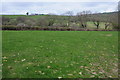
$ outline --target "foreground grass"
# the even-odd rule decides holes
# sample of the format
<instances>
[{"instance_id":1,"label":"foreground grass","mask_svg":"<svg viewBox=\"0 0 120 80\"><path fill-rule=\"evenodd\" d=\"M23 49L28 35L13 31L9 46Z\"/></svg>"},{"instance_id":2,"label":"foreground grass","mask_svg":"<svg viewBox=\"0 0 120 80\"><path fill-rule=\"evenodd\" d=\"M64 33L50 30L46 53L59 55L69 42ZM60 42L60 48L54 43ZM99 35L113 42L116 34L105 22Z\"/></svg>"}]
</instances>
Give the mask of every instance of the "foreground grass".
<instances>
[{"instance_id":1,"label":"foreground grass","mask_svg":"<svg viewBox=\"0 0 120 80\"><path fill-rule=\"evenodd\" d=\"M2 37L3 43L2 41L3 49L3 78L62 78L81 78L100 77L102 78L107 77L118 77L118 51L117 53L118 47L118 33L119 32L115 31L108 32L104 31L57 31L3 31L3 39Z\"/></svg>"}]
</instances>

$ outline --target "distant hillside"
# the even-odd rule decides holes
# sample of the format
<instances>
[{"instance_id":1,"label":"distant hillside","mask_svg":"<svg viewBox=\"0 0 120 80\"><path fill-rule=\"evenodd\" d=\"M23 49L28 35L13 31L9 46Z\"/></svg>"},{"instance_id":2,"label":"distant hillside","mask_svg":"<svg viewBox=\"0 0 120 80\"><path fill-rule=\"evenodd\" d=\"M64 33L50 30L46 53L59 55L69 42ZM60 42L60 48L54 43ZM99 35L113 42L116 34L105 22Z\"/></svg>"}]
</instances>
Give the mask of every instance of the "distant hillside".
<instances>
[{"instance_id":1,"label":"distant hillside","mask_svg":"<svg viewBox=\"0 0 120 80\"><path fill-rule=\"evenodd\" d=\"M95 18L97 20L104 21L102 22L106 21L113 22L114 21L118 22L118 12L110 12L106 13L102 13L92 14L90 17L90 19Z\"/></svg>"}]
</instances>

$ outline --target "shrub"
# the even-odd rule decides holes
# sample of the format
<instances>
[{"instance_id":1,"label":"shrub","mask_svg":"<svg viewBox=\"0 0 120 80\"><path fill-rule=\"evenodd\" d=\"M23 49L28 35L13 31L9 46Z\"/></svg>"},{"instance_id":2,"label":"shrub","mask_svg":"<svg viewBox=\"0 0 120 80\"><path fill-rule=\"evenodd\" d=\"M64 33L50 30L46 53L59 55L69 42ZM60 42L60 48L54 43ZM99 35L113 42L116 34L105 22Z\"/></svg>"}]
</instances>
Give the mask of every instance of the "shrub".
<instances>
[{"instance_id":1,"label":"shrub","mask_svg":"<svg viewBox=\"0 0 120 80\"><path fill-rule=\"evenodd\" d=\"M69 27L73 29L79 29L80 28L77 24L73 23L72 24L71 23Z\"/></svg>"},{"instance_id":2,"label":"shrub","mask_svg":"<svg viewBox=\"0 0 120 80\"><path fill-rule=\"evenodd\" d=\"M25 22L27 18L25 16L21 16L16 18L17 22L24 23Z\"/></svg>"},{"instance_id":3,"label":"shrub","mask_svg":"<svg viewBox=\"0 0 120 80\"><path fill-rule=\"evenodd\" d=\"M17 25L19 23L15 20L17 19L11 19L9 23L7 24L12 25Z\"/></svg>"},{"instance_id":4,"label":"shrub","mask_svg":"<svg viewBox=\"0 0 120 80\"><path fill-rule=\"evenodd\" d=\"M23 23L19 23L18 22L17 27L25 27L27 25Z\"/></svg>"},{"instance_id":5,"label":"shrub","mask_svg":"<svg viewBox=\"0 0 120 80\"><path fill-rule=\"evenodd\" d=\"M55 21L56 20L51 19L50 21L49 19L49 23L48 26L53 26L53 25Z\"/></svg>"},{"instance_id":6,"label":"shrub","mask_svg":"<svg viewBox=\"0 0 120 80\"><path fill-rule=\"evenodd\" d=\"M120 30L120 26L118 24L114 23L112 23L113 29L115 29Z\"/></svg>"},{"instance_id":7,"label":"shrub","mask_svg":"<svg viewBox=\"0 0 120 80\"><path fill-rule=\"evenodd\" d=\"M36 23L37 26L43 26L41 27L45 26L49 26L47 25L49 24L47 19L44 15L44 17L39 18Z\"/></svg>"},{"instance_id":8,"label":"shrub","mask_svg":"<svg viewBox=\"0 0 120 80\"><path fill-rule=\"evenodd\" d=\"M114 29L112 30L106 29L107 30L103 29L76 29L65 27L20 27L13 25L3 25L2 28L2 30L41 30L54 31L117 31Z\"/></svg>"},{"instance_id":9,"label":"shrub","mask_svg":"<svg viewBox=\"0 0 120 80\"><path fill-rule=\"evenodd\" d=\"M18 28L16 26L12 25L3 25L2 28L2 30L17 30Z\"/></svg>"},{"instance_id":10,"label":"shrub","mask_svg":"<svg viewBox=\"0 0 120 80\"><path fill-rule=\"evenodd\" d=\"M2 25L6 25L10 22L10 18L2 16Z\"/></svg>"},{"instance_id":11,"label":"shrub","mask_svg":"<svg viewBox=\"0 0 120 80\"><path fill-rule=\"evenodd\" d=\"M36 25L35 20L31 19L27 19L25 22L26 26L29 27L34 27Z\"/></svg>"}]
</instances>

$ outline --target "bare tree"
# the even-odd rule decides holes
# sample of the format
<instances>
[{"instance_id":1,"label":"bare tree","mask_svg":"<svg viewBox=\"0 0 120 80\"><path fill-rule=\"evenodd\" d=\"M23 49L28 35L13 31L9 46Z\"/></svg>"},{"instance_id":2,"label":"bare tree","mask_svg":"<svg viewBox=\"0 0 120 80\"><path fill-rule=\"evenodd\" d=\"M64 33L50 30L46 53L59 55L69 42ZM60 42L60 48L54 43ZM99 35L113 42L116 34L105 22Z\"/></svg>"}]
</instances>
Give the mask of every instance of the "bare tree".
<instances>
[{"instance_id":1,"label":"bare tree","mask_svg":"<svg viewBox=\"0 0 120 80\"><path fill-rule=\"evenodd\" d=\"M110 17L106 17L106 20L104 20L105 24L104 22L105 28L106 30L111 24Z\"/></svg>"},{"instance_id":2,"label":"bare tree","mask_svg":"<svg viewBox=\"0 0 120 80\"><path fill-rule=\"evenodd\" d=\"M110 25L110 23L109 22L105 22L105 29L107 29Z\"/></svg>"},{"instance_id":3,"label":"bare tree","mask_svg":"<svg viewBox=\"0 0 120 80\"><path fill-rule=\"evenodd\" d=\"M101 23L100 19L101 21L101 15L98 13L96 13L91 16L91 20L93 23L97 28L98 30L100 26L100 21Z\"/></svg>"},{"instance_id":4,"label":"bare tree","mask_svg":"<svg viewBox=\"0 0 120 80\"><path fill-rule=\"evenodd\" d=\"M68 11L64 14L68 16L67 20L68 22L67 21L67 25L69 28L71 21L72 23L73 12L72 11Z\"/></svg>"},{"instance_id":5,"label":"bare tree","mask_svg":"<svg viewBox=\"0 0 120 80\"><path fill-rule=\"evenodd\" d=\"M84 28L88 27L87 26L87 21L89 20L88 17L91 13L91 11L83 11L79 13L77 13L78 21L80 21L81 26Z\"/></svg>"},{"instance_id":6,"label":"bare tree","mask_svg":"<svg viewBox=\"0 0 120 80\"><path fill-rule=\"evenodd\" d=\"M120 29L119 22L118 23L119 19L118 21L120 13L120 12L114 12L116 13L112 13L109 17L110 17L110 22L112 23L113 29Z\"/></svg>"},{"instance_id":7,"label":"bare tree","mask_svg":"<svg viewBox=\"0 0 120 80\"><path fill-rule=\"evenodd\" d=\"M99 20L95 21L97 20L93 20L94 25L98 28L96 29L99 29L100 21Z\"/></svg>"},{"instance_id":8,"label":"bare tree","mask_svg":"<svg viewBox=\"0 0 120 80\"><path fill-rule=\"evenodd\" d=\"M117 9L120 13L120 0L118 3Z\"/></svg>"},{"instance_id":9,"label":"bare tree","mask_svg":"<svg viewBox=\"0 0 120 80\"><path fill-rule=\"evenodd\" d=\"M67 11L65 14L65 15L72 16L73 16L73 12L71 11Z\"/></svg>"}]
</instances>

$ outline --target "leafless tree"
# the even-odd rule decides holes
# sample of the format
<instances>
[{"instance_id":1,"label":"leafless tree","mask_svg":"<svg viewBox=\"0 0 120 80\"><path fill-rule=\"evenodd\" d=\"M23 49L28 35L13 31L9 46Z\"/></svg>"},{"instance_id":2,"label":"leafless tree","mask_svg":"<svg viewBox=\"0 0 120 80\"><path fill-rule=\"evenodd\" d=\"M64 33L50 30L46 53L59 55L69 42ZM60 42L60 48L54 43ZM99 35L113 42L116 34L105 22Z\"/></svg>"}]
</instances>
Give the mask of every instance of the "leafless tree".
<instances>
[{"instance_id":1,"label":"leafless tree","mask_svg":"<svg viewBox=\"0 0 120 80\"><path fill-rule=\"evenodd\" d=\"M109 16L110 18L110 22L112 23L113 29L120 29L119 23L118 20L119 22L119 17L120 13L119 12L115 12L117 13L114 13Z\"/></svg>"},{"instance_id":2,"label":"leafless tree","mask_svg":"<svg viewBox=\"0 0 120 80\"><path fill-rule=\"evenodd\" d=\"M104 25L105 25L105 29L107 29L111 24L110 17L105 17L107 18L103 21L105 22Z\"/></svg>"},{"instance_id":3,"label":"leafless tree","mask_svg":"<svg viewBox=\"0 0 120 80\"><path fill-rule=\"evenodd\" d=\"M73 12L72 11L68 11L65 13L68 17L67 20L68 18L67 22L68 20L67 25L69 28L71 21L72 23Z\"/></svg>"},{"instance_id":4,"label":"leafless tree","mask_svg":"<svg viewBox=\"0 0 120 80\"><path fill-rule=\"evenodd\" d=\"M100 25L101 19L100 15L101 16L99 13L98 13L96 13L91 16L91 20L93 23L97 28L98 30Z\"/></svg>"},{"instance_id":5,"label":"leafless tree","mask_svg":"<svg viewBox=\"0 0 120 80\"><path fill-rule=\"evenodd\" d=\"M94 25L98 28L96 29L99 29L100 21L99 20L95 21L97 20L93 20Z\"/></svg>"},{"instance_id":6,"label":"leafless tree","mask_svg":"<svg viewBox=\"0 0 120 80\"><path fill-rule=\"evenodd\" d=\"M71 11L67 11L65 14L69 16L73 16L73 12Z\"/></svg>"},{"instance_id":7,"label":"leafless tree","mask_svg":"<svg viewBox=\"0 0 120 80\"><path fill-rule=\"evenodd\" d=\"M109 22L105 22L105 29L107 29L109 27L110 23Z\"/></svg>"},{"instance_id":8,"label":"leafless tree","mask_svg":"<svg viewBox=\"0 0 120 80\"><path fill-rule=\"evenodd\" d=\"M120 2L119 0L118 4L117 8L118 6L117 10L120 11Z\"/></svg>"},{"instance_id":9,"label":"leafless tree","mask_svg":"<svg viewBox=\"0 0 120 80\"><path fill-rule=\"evenodd\" d=\"M91 12L92 11L83 11L79 13L77 13L78 21L80 21L81 26L84 28L88 27L87 26L88 17L90 16Z\"/></svg>"}]
</instances>

